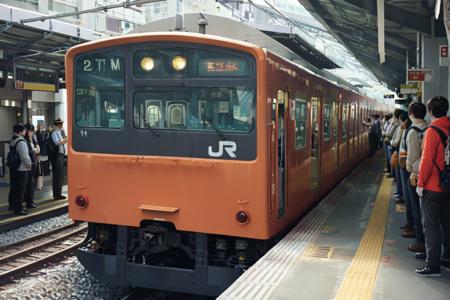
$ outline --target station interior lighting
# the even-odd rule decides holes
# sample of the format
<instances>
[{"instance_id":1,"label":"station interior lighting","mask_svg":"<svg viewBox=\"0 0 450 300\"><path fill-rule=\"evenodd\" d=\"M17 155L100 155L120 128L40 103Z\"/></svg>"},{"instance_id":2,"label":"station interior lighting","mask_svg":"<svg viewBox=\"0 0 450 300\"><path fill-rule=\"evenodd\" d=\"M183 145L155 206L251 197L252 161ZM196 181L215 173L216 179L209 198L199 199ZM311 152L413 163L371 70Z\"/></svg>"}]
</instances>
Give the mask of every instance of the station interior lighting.
<instances>
[{"instance_id":1,"label":"station interior lighting","mask_svg":"<svg viewBox=\"0 0 450 300\"><path fill-rule=\"evenodd\" d=\"M154 60L150 57L145 57L143 58L142 58L140 63L141 69L147 72L153 70L154 66Z\"/></svg>"},{"instance_id":2,"label":"station interior lighting","mask_svg":"<svg viewBox=\"0 0 450 300\"><path fill-rule=\"evenodd\" d=\"M177 72L184 70L187 64L187 59L181 56L175 56L172 61L172 66L174 70L179 71Z\"/></svg>"}]
</instances>

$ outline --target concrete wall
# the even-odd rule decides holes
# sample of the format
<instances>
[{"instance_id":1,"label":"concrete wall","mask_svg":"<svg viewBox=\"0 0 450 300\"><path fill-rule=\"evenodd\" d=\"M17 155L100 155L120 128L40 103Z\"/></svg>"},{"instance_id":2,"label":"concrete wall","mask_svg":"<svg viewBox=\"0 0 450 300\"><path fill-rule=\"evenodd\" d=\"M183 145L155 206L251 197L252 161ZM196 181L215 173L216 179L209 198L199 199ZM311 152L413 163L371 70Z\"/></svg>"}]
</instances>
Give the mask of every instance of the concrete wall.
<instances>
[{"instance_id":1,"label":"concrete wall","mask_svg":"<svg viewBox=\"0 0 450 300\"><path fill-rule=\"evenodd\" d=\"M16 114L16 110L20 110L20 108L0 106L0 142L5 141L9 141L12 135L12 127L16 122L17 121Z\"/></svg>"},{"instance_id":2,"label":"concrete wall","mask_svg":"<svg viewBox=\"0 0 450 300\"><path fill-rule=\"evenodd\" d=\"M424 102L433 97L434 96L444 96L450 99L450 87L449 80L450 66L439 66L439 45L447 45L447 39L445 38L424 37L424 41L423 54L423 67L426 69L433 69L433 78L431 82L424 82Z\"/></svg>"}]
</instances>

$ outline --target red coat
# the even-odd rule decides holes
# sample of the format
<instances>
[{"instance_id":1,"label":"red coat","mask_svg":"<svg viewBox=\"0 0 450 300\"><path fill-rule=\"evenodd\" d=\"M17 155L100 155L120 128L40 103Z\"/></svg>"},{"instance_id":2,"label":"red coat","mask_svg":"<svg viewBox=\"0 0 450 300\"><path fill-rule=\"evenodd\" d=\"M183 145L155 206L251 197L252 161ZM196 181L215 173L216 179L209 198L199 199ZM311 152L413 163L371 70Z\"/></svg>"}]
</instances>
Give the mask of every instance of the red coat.
<instances>
[{"instance_id":1,"label":"red coat","mask_svg":"<svg viewBox=\"0 0 450 300\"><path fill-rule=\"evenodd\" d=\"M437 192L445 192L440 187L439 171L437 169L434 162L438 165L439 169L443 169L445 164L444 160L445 150L440 136L436 130L431 128L428 128L425 135L418 177L418 186L430 191ZM450 132L450 118L446 117L442 117L433 121L430 125L440 128L448 136Z\"/></svg>"}]
</instances>

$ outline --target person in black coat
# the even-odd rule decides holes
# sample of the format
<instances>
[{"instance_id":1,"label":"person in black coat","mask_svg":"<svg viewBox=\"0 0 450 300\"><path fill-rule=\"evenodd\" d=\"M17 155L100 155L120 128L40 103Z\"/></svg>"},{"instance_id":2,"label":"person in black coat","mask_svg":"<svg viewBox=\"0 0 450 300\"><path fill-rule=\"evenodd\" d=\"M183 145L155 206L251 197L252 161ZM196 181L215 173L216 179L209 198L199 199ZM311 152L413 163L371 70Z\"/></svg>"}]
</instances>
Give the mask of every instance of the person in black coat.
<instances>
[{"instance_id":1,"label":"person in black coat","mask_svg":"<svg viewBox=\"0 0 450 300\"><path fill-rule=\"evenodd\" d=\"M50 175L50 164L48 156L47 143L48 138L49 140L50 134L45 128L43 124L38 124L37 126L37 130L35 133L36 138L40 149L40 159L42 167L43 176L47 176Z\"/></svg>"},{"instance_id":2,"label":"person in black coat","mask_svg":"<svg viewBox=\"0 0 450 300\"><path fill-rule=\"evenodd\" d=\"M25 193L24 202L26 202L26 208L29 209L37 207L34 201L34 197L36 186L36 180L38 175L39 169L39 163L38 158L39 150L39 146L37 142L34 137L34 126L31 124L26 124L25 126L26 132L24 137L27 143L29 154L31 160L32 166L31 171L28 172L28 179Z\"/></svg>"}]
</instances>

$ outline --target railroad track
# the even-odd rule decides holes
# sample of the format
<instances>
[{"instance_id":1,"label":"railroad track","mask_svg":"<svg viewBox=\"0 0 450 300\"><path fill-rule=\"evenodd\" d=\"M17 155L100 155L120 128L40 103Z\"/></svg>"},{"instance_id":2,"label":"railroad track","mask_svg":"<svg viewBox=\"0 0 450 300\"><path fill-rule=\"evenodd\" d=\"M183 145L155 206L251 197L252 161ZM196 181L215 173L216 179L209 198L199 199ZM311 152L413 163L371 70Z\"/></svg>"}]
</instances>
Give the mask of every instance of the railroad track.
<instances>
[{"instance_id":1,"label":"railroad track","mask_svg":"<svg viewBox=\"0 0 450 300\"><path fill-rule=\"evenodd\" d=\"M20 275L43 266L47 263L58 258L68 254L80 246L86 235L87 229L87 224L81 223L73 223L33 237L8 245L0 247L0 282L8 281Z\"/></svg>"}]
</instances>

